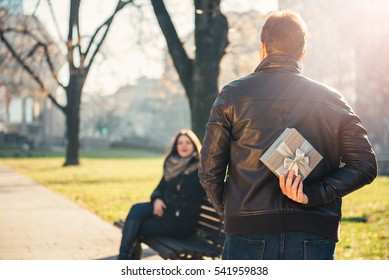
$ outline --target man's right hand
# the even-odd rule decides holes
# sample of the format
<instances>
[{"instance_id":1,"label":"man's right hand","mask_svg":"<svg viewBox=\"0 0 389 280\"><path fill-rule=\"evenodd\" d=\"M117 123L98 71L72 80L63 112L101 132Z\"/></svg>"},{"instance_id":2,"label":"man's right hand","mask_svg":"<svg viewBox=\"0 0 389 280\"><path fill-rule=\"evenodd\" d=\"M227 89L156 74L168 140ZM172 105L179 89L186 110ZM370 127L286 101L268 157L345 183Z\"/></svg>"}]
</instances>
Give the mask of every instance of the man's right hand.
<instances>
[{"instance_id":1,"label":"man's right hand","mask_svg":"<svg viewBox=\"0 0 389 280\"><path fill-rule=\"evenodd\" d=\"M285 195L290 199L301 204L306 204L308 203L308 199L307 195L303 192L303 184L301 180L301 176L299 175L295 176L293 171L289 171L289 172L286 179L284 175L280 175L279 180L279 184L282 191L284 195Z\"/></svg>"},{"instance_id":2,"label":"man's right hand","mask_svg":"<svg viewBox=\"0 0 389 280\"><path fill-rule=\"evenodd\" d=\"M165 203L160 199L156 199L154 200L153 209L153 214L159 217L162 217L164 213L164 210L166 207Z\"/></svg>"}]
</instances>

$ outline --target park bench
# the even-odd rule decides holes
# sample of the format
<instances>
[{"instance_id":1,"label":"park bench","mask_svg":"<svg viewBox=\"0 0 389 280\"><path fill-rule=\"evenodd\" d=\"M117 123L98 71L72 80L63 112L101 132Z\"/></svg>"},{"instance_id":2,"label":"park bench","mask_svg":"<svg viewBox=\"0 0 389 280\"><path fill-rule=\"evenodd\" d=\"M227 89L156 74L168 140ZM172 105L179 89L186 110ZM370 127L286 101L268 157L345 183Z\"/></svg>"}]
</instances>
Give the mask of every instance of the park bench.
<instances>
[{"instance_id":1,"label":"park bench","mask_svg":"<svg viewBox=\"0 0 389 280\"><path fill-rule=\"evenodd\" d=\"M194 260L205 259L216 259L220 257L226 235L222 232L223 224L219 216L207 199L204 199L203 203L202 203L197 226L194 234L187 238L180 239L164 237L156 237L143 239L142 242L158 253L163 259L168 259L177 260L182 259L186 260L190 259ZM114 223L118 228L123 228L124 224L123 219Z\"/></svg>"}]
</instances>

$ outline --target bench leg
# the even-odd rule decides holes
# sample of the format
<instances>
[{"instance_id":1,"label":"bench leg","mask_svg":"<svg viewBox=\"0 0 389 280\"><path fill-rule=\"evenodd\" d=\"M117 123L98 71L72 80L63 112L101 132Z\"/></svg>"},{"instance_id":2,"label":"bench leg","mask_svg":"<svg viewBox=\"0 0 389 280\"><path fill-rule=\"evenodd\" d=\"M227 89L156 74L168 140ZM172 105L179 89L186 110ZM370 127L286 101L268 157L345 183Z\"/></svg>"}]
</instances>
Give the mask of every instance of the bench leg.
<instances>
[{"instance_id":1,"label":"bench leg","mask_svg":"<svg viewBox=\"0 0 389 280\"><path fill-rule=\"evenodd\" d=\"M119 253L118 259L121 260L133 259L131 258L136 256L132 256L135 252L137 248L138 240L137 235L141 221L138 219L128 219L124 225L121 243Z\"/></svg>"}]
</instances>

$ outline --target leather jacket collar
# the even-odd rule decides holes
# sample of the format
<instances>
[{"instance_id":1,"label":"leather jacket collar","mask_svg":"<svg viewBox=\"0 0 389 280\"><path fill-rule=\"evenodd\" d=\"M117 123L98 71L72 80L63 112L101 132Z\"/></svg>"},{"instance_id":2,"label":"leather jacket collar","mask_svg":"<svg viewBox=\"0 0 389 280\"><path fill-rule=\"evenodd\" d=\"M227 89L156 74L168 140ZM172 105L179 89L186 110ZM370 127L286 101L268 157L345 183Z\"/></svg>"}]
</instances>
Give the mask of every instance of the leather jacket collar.
<instances>
[{"instance_id":1,"label":"leather jacket collar","mask_svg":"<svg viewBox=\"0 0 389 280\"><path fill-rule=\"evenodd\" d=\"M260 70L268 69L284 71L290 71L294 72L299 73L301 72L301 68L299 64L296 59L287 55L281 54L270 54L263 60L255 70L255 72L262 71Z\"/></svg>"}]
</instances>

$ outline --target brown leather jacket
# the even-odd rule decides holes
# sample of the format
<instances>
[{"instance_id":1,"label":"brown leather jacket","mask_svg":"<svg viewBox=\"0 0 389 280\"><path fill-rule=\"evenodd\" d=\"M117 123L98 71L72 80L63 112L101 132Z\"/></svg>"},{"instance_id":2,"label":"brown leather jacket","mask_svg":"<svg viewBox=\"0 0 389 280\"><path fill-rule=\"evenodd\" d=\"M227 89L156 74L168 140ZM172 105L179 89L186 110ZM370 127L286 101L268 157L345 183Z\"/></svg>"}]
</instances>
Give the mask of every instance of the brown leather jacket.
<instances>
[{"instance_id":1,"label":"brown leather jacket","mask_svg":"<svg viewBox=\"0 0 389 280\"><path fill-rule=\"evenodd\" d=\"M338 240L337 234L341 215L341 198L371 182L377 175L377 167L376 158L361 121L342 96L335 90L301 75L299 66L296 60L284 55L268 55L257 68L254 73L226 85L216 99L211 111L201 152L201 167L199 171L200 181L212 203L225 222L225 231L232 233L251 233L256 234L298 230L317 233ZM277 177L258 159L287 127L296 128L324 158L304 182L304 192L308 195L309 205L302 205L291 200L282 194Z\"/></svg>"}]
</instances>

